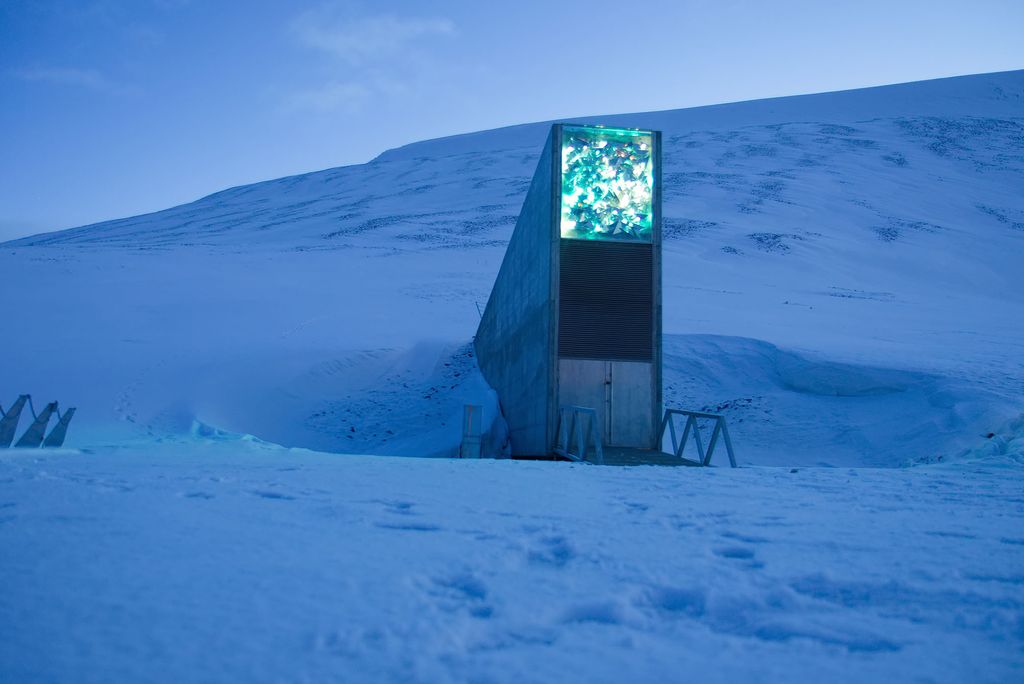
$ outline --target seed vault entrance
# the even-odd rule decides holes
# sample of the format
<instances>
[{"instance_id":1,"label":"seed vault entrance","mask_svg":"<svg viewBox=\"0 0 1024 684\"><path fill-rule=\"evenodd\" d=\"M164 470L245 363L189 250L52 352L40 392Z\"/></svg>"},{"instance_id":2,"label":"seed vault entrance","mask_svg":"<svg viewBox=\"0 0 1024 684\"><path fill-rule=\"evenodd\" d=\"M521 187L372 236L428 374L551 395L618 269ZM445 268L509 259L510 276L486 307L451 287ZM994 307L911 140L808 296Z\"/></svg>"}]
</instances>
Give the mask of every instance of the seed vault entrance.
<instances>
[{"instance_id":1,"label":"seed vault entrance","mask_svg":"<svg viewBox=\"0 0 1024 684\"><path fill-rule=\"evenodd\" d=\"M560 405L584 406L596 410L601 440L605 445L654 449L661 408L661 254L660 132L629 129L555 124L551 130L475 340L481 371L497 393L509 428L513 456L548 455L553 449Z\"/></svg>"}]
</instances>

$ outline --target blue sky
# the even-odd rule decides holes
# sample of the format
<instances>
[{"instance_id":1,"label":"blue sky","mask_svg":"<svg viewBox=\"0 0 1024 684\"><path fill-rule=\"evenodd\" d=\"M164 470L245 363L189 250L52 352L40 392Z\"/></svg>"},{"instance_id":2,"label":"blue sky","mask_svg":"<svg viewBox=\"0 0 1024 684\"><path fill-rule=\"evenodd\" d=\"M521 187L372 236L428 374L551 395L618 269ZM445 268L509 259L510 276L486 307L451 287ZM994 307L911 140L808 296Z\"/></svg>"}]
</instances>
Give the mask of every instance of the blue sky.
<instances>
[{"instance_id":1,"label":"blue sky","mask_svg":"<svg viewBox=\"0 0 1024 684\"><path fill-rule=\"evenodd\" d=\"M153 0L0 0L0 239L162 209L234 185L368 160L385 149L416 140L530 121L606 113L654 110L1024 68L1024 1L1004 1L760 2L694 0L673 2L519 2L453 1L417 2Z\"/></svg>"}]
</instances>

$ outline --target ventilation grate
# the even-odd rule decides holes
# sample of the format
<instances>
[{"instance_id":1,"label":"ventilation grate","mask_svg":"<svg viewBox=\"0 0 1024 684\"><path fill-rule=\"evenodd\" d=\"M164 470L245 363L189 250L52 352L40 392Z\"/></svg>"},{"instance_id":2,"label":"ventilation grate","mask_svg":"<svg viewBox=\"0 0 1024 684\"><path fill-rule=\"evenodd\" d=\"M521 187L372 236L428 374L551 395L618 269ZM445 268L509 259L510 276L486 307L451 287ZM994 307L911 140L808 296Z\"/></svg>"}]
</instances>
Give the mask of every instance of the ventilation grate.
<instances>
[{"instance_id":1,"label":"ventilation grate","mask_svg":"<svg viewBox=\"0 0 1024 684\"><path fill-rule=\"evenodd\" d=\"M560 248L559 356L568 358L651 361L653 357L653 246L648 244L602 241L562 240Z\"/></svg>"}]
</instances>

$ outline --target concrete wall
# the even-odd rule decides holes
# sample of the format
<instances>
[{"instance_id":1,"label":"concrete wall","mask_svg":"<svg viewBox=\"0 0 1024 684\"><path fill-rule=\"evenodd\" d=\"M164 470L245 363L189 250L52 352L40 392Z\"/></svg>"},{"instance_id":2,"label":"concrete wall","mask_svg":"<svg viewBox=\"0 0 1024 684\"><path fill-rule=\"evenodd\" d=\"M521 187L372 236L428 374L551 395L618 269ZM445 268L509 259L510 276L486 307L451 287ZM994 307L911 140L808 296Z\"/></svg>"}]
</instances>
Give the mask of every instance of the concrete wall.
<instances>
[{"instance_id":1,"label":"concrete wall","mask_svg":"<svg viewBox=\"0 0 1024 684\"><path fill-rule=\"evenodd\" d=\"M663 286L662 268L663 262L662 243L663 233L663 202L662 135L661 131L654 131L654 149L655 155L653 201L654 212L653 251L654 322L653 330L654 340L652 366L653 381L652 412L652 448L660 449L657 438L658 429L663 416Z\"/></svg>"},{"instance_id":2,"label":"concrete wall","mask_svg":"<svg viewBox=\"0 0 1024 684\"><path fill-rule=\"evenodd\" d=\"M652 130L655 149L653 201L654 216L652 242L651 304L652 308L652 355L649 363L610 358L558 358L557 404L570 404L594 408L598 415L604 445L654 449L660 448L657 437L663 412L662 393L662 198L661 133ZM556 270L560 267L556 260Z\"/></svg>"},{"instance_id":3,"label":"concrete wall","mask_svg":"<svg viewBox=\"0 0 1024 684\"><path fill-rule=\"evenodd\" d=\"M557 252L557 237L554 232L555 184L559 132L556 126L547 141L476 335L475 344L479 365L487 381L497 392L508 427L513 456L549 455L554 441L554 419L557 409L551 400L555 393L556 372L555 359L556 308L557 285L552 255Z\"/></svg>"},{"instance_id":4,"label":"concrete wall","mask_svg":"<svg viewBox=\"0 0 1024 684\"><path fill-rule=\"evenodd\" d=\"M558 360L559 243L558 218L561 170L560 161L561 125L552 127L474 340L479 364L486 380L496 390L509 431L512 456L546 456L553 450L559 403L589 406L603 413L612 407L611 415L601 417L605 442L652 449L662 412L661 235L661 135L654 131L656 150L654 200L655 216L653 242L653 357L651 363L632 363L619 360ZM605 375L620 380L606 386Z\"/></svg>"}]
</instances>

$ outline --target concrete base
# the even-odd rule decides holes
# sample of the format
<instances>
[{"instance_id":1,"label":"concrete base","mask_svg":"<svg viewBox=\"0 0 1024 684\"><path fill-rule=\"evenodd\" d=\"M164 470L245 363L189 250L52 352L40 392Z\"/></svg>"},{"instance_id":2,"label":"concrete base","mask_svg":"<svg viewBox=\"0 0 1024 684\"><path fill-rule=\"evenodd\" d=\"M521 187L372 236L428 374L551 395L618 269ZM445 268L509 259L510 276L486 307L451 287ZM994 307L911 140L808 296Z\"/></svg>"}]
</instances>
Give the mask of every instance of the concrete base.
<instances>
[{"instance_id":1,"label":"concrete base","mask_svg":"<svg viewBox=\"0 0 1024 684\"><path fill-rule=\"evenodd\" d=\"M604 466L641 466L645 465L666 466L679 466L700 467L698 463L680 459L671 454L659 451L625 447L604 447ZM553 461L572 462L557 455L553 454L548 456L534 457L518 457L518 460L549 460Z\"/></svg>"},{"instance_id":2,"label":"concrete base","mask_svg":"<svg viewBox=\"0 0 1024 684\"><path fill-rule=\"evenodd\" d=\"M625 447L604 447L604 466L642 466L646 465L661 466L678 466L701 467L695 461L685 461L665 452ZM513 460L547 461L574 462L554 454L540 456L513 456Z\"/></svg>"},{"instance_id":3,"label":"concrete base","mask_svg":"<svg viewBox=\"0 0 1024 684\"><path fill-rule=\"evenodd\" d=\"M698 466L695 462L685 461L671 454L659 451L624 447L605 447L604 452L604 465L615 466L637 466L646 465L669 466Z\"/></svg>"}]
</instances>

